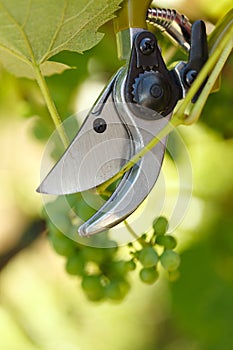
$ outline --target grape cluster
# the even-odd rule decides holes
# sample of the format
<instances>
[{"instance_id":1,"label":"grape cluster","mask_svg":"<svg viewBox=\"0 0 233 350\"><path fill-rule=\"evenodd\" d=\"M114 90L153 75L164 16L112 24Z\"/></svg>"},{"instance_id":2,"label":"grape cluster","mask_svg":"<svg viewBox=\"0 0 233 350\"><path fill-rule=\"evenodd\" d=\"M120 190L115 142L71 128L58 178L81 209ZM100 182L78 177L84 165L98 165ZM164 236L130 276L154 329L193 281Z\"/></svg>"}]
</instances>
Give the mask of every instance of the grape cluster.
<instances>
[{"instance_id":1,"label":"grape cluster","mask_svg":"<svg viewBox=\"0 0 233 350\"><path fill-rule=\"evenodd\" d=\"M108 299L118 301L123 300L130 290L130 282L129 278L130 272L136 269L137 265L139 266L139 276L142 282L148 284L152 284L158 280L159 276L158 267L159 263L168 271L170 279L174 281L177 277L180 260L178 253L173 250L176 246L176 241L173 236L166 234L168 226L167 218L159 217L153 223L151 233L144 234L133 243L129 243L129 257L126 261L119 258L119 248L115 242L108 242L111 248L100 248L83 245L72 240L59 231L55 225L48 221L49 238L56 252L66 258L66 271L71 275L80 277L81 281L81 286L88 299L92 301L99 301Z\"/></svg>"},{"instance_id":2,"label":"grape cluster","mask_svg":"<svg viewBox=\"0 0 233 350\"><path fill-rule=\"evenodd\" d=\"M98 301L106 299L117 300L122 300L127 294L130 288L130 284L128 278L128 274L131 270L135 269L136 265L132 260L127 261L117 258L118 248L115 242L108 242L112 246L108 248L98 248L79 244L65 236L50 222L48 227L49 229L49 238L56 252L66 258L66 263L65 267L67 272L71 275L79 276L81 279L81 286L88 299L92 301Z\"/></svg>"},{"instance_id":3,"label":"grape cluster","mask_svg":"<svg viewBox=\"0 0 233 350\"><path fill-rule=\"evenodd\" d=\"M178 276L178 268L180 264L180 257L178 253L173 250L177 244L176 240L173 236L166 234L168 227L168 222L166 218L162 216L154 220L152 227L152 234L145 234L140 237L137 242L140 243L141 247L139 250L135 249L133 244L130 244L131 249L132 247L131 253L134 257L134 261L140 262L141 268L139 274L140 279L145 283L149 284L153 284L157 280L159 276L158 269L158 263L160 262L162 266L169 274L170 280L175 280Z\"/></svg>"}]
</instances>

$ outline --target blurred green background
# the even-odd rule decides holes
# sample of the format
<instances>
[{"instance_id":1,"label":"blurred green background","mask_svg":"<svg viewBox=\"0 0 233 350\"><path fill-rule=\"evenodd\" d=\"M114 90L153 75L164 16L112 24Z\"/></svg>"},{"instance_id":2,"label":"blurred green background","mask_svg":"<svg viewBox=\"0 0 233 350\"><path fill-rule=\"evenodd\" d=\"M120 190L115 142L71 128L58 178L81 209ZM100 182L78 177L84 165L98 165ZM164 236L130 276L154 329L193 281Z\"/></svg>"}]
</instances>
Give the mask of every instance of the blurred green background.
<instances>
[{"instance_id":1,"label":"blurred green background","mask_svg":"<svg viewBox=\"0 0 233 350\"><path fill-rule=\"evenodd\" d=\"M35 191L40 181L40 166L46 141L53 131L53 127L39 91L35 83L25 79L17 79L0 68L0 184L1 188L0 205L0 348L4 350L93 350L111 349L160 350L233 350L233 117L233 85L233 59L231 55L222 73L222 84L219 92L210 96L198 125L180 128L191 158L193 173L193 195L185 218L175 233L179 243L178 248L182 258L180 278L177 282L169 283L166 276L162 276L157 284L149 287L140 283L137 272L132 274L132 288L126 300L121 303L92 303L87 301L76 278L67 275L64 270L64 259L56 254L48 242L40 216L42 208L41 198ZM121 64L117 59L111 22L102 29L106 34L104 40L97 46L83 55L65 52L56 58L78 68L47 79L50 90L63 119L77 111L88 108L95 100L104 85ZM192 20L199 18L214 23L231 8L231 1L195 0L191 1L156 1L157 6L174 7Z\"/></svg>"}]
</instances>

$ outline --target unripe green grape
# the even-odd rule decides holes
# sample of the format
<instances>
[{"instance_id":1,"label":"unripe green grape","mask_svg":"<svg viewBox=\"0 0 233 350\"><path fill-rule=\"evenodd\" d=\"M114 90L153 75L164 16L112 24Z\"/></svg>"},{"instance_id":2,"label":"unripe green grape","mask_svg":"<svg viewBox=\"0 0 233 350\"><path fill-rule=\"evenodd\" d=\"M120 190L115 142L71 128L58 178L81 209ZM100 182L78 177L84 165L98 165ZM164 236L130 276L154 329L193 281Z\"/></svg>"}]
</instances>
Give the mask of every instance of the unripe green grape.
<instances>
[{"instance_id":1,"label":"unripe green grape","mask_svg":"<svg viewBox=\"0 0 233 350\"><path fill-rule=\"evenodd\" d=\"M130 287L129 283L126 280L122 279L118 279L120 280L116 280L110 281L110 282L105 288L105 295L110 299L118 301L122 300L127 294L130 288Z\"/></svg>"},{"instance_id":2,"label":"unripe green grape","mask_svg":"<svg viewBox=\"0 0 233 350\"><path fill-rule=\"evenodd\" d=\"M69 256L67 260L66 265L65 267L67 272L72 275L83 275L85 271L85 260L82 253L77 251L76 254Z\"/></svg>"},{"instance_id":3,"label":"unripe green grape","mask_svg":"<svg viewBox=\"0 0 233 350\"><path fill-rule=\"evenodd\" d=\"M83 277L82 282L82 287L89 300L94 301L98 301L104 298L105 294L104 288L101 282L101 276L99 275L87 275Z\"/></svg>"},{"instance_id":4,"label":"unripe green grape","mask_svg":"<svg viewBox=\"0 0 233 350\"><path fill-rule=\"evenodd\" d=\"M61 198L58 197L54 202L50 202L45 205L44 211L43 215L44 215L47 221L47 227L49 228L50 224L54 226L51 222L50 217L53 221L61 232L68 232L72 228L72 224L68 214L68 212L64 198L59 199Z\"/></svg>"},{"instance_id":5,"label":"unripe green grape","mask_svg":"<svg viewBox=\"0 0 233 350\"><path fill-rule=\"evenodd\" d=\"M159 217L154 220L152 225L154 230L154 234L157 235L164 235L166 232L168 228L168 221L165 217L161 216Z\"/></svg>"},{"instance_id":6,"label":"unripe green grape","mask_svg":"<svg viewBox=\"0 0 233 350\"><path fill-rule=\"evenodd\" d=\"M150 246L144 248L140 251L139 251L138 255L138 259L144 267L151 267L155 266L158 262L159 258L157 253L154 249L154 248Z\"/></svg>"},{"instance_id":7,"label":"unripe green grape","mask_svg":"<svg viewBox=\"0 0 233 350\"><path fill-rule=\"evenodd\" d=\"M64 216L65 214L65 208L66 210L65 202L63 197L58 196L54 201L46 203L44 208L43 211L46 217L48 212L49 214L50 215L55 216L58 214Z\"/></svg>"},{"instance_id":8,"label":"unripe green grape","mask_svg":"<svg viewBox=\"0 0 233 350\"><path fill-rule=\"evenodd\" d=\"M98 264L102 263L105 259L106 258L105 254L105 250L104 248L100 248L96 247L85 246L83 249L83 254L86 260L88 261L92 261L97 263Z\"/></svg>"},{"instance_id":9,"label":"unripe green grape","mask_svg":"<svg viewBox=\"0 0 233 350\"><path fill-rule=\"evenodd\" d=\"M56 232L50 232L49 234L50 240L56 252L61 255L65 256L69 256L73 254L76 249L76 247L75 242L64 235L60 232L56 230Z\"/></svg>"},{"instance_id":10,"label":"unripe green grape","mask_svg":"<svg viewBox=\"0 0 233 350\"><path fill-rule=\"evenodd\" d=\"M58 228L59 228L59 230L65 233L71 232L72 228L72 223L70 219L66 213L62 214L57 213L55 217L55 215L53 216L53 220Z\"/></svg>"},{"instance_id":11,"label":"unripe green grape","mask_svg":"<svg viewBox=\"0 0 233 350\"><path fill-rule=\"evenodd\" d=\"M136 263L132 260L127 261L125 263L126 267L126 271L132 271L136 269Z\"/></svg>"},{"instance_id":12,"label":"unripe green grape","mask_svg":"<svg viewBox=\"0 0 233 350\"><path fill-rule=\"evenodd\" d=\"M157 280L159 276L158 271L153 267L149 267L151 268L145 268L141 269L140 274L139 273L140 278L143 282L148 284L152 284Z\"/></svg>"},{"instance_id":13,"label":"unripe green grape","mask_svg":"<svg viewBox=\"0 0 233 350\"><path fill-rule=\"evenodd\" d=\"M165 250L161 256L160 255L160 259L161 263L165 270L169 271L170 272L175 270L179 267L180 263L180 257L178 253L172 250Z\"/></svg>"},{"instance_id":14,"label":"unripe green grape","mask_svg":"<svg viewBox=\"0 0 233 350\"><path fill-rule=\"evenodd\" d=\"M127 266L126 261L122 260L118 260L116 261L112 261L108 264L106 273L108 277L113 278L115 278L124 277L124 276L127 272Z\"/></svg>"},{"instance_id":15,"label":"unripe green grape","mask_svg":"<svg viewBox=\"0 0 233 350\"><path fill-rule=\"evenodd\" d=\"M107 258L112 258L116 253L118 250L118 246L116 242L114 241L109 241L108 244L108 246L103 248L104 250L104 252L107 260Z\"/></svg>"},{"instance_id":16,"label":"unripe green grape","mask_svg":"<svg viewBox=\"0 0 233 350\"><path fill-rule=\"evenodd\" d=\"M161 235L157 236L156 240L156 244L163 246L164 246L164 248L172 250L173 249L176 247L177 243L176 239L173 236L169 235Z\"/></svg>"}]
</instances>

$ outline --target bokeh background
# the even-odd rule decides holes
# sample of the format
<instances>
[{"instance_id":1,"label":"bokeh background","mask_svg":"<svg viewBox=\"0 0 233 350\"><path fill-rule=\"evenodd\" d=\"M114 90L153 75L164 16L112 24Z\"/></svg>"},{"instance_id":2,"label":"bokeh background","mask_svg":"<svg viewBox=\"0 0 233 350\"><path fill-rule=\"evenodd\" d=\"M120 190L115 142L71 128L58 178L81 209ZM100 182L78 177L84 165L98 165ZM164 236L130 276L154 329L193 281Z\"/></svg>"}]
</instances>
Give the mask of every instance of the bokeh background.
<instances>
[{"instance_id":1,"label":"bokeh background","mask_svg":"<svg viewBox=\"0 0 233 350\"><path fill-rule=\"evenodd\" d=\"M44 223L41 218L42 204L41 198L35 191L40 181L40 166L46 142L54 129L36 83L25 79L17 79L0 68L0 209L0 346L2 350L101 350L105 349L120 350L134 349L139 350L229 350L233 349L233 119L233 58L231 55L222 73L221 91L209 97L200 121L196 125L179 128L190 156L193 172L193 194L185 218L174 234L179 241L178 249L182 258L179 281L169 283L165 274L154 286L145 286L139 280L137 271L132 274L132 288L127 298L121 303L92 303L87 300L81 289L79 280L66 274L64 268L64 259L54 252L44 232ZM110 77L122 63L117 60L112 24L108 23L102 29L106 34L101 43L83 55L65 52L59 55L56 59L78 68L47 79L50 90L63 119L90 106ZM227 0L162 1L156 1L155 6L175 8L189 17L191 21L201 18L213 24L230 9L232 2Z\"/></svg>"}]
</instances>

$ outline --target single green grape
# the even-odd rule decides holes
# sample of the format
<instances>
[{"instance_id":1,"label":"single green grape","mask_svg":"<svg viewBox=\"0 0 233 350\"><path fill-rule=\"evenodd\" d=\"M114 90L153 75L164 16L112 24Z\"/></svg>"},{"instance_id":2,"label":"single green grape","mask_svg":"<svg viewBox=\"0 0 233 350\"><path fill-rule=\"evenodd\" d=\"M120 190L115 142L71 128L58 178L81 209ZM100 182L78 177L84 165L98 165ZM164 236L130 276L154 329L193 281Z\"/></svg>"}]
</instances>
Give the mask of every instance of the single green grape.
<instances>
[{"instance_id":1,"label":"single green grape","mask_svg":"<svg viewBox=\"0 0 233 350\"><path fill-rule=\"evenodd\" d=\"M138 255L138 259L144 267L151 267L155 266L158 262L159 258L157 253L154 249L154 248L150 246L144 248L140 251L139 251Z\"/></svg>"},{"instance_id":2,"label":"single green grape","mask_svg":"<svg viewBox=\"0 0 233 350\"><path fill-rule=\"evenodd\" d=\"M56 229L56 231L52 232L51 230L49 233L49 237L52 244L54 248L57 253L64 256L68 256L72 255L77 248L75 242L64 235Z\"/></svg>"},{"instance_id":3,"label":"single green grape","mask_svg":"<svg viewBox=\"0 0 233 350\"><path fill-rule=\"evenodd\" d=\"M66 208L64 199L62 196L58 196L54 201L46 203L43 209L43 212L46 217L48 212L50 216L51 214L53 217L59 214L60 215L64 216L66 214L65 211Z\"/></svg>"},{"instance_id":4,"label":"single green grape","mask_svg":"<svg viewBox=\"0 0 233 350\"><path fill-rule=\"evenodd\" d=\"M85 272L85 259L82 253L83 252L77 251L76 253L72 255L67 258L66 266L65 267L67 272L72 275L80 275L82 276Z\"/></svg>"},{"instance_id":5,"label":"single green grape","mask_svg":"<svg viewBox=\"0 0 233 350\"><path fill-rule=\"evenodd\" d=\"M125 264L126 271L132 271L136 269L136 263L132 260L128 260L130 261L126 261Z\"/></svg>"},{"instance_id":6,"label":"single green grape","mask_svg":"<svg viewBox=\"0 0 233 350\"><path fill-rule=\"evenodd\" d=\"M107 247L101 248L105 251L104 252L106 259L112 259L114 255L115 255L118 250L118 246L116 242L114 241L110 241L108 242L109 246Z\"/></svg>"},{"instance_id":7,"label":"single green grape","mask_svg":"<svg viewBox=\"0 0 233 350\"><path fill-rule=\"evenodd\" d=\"M169 272L176 270L179 267L180 263L180 257L178 253L172 250L165 250L160 257L160 259L161 263L165 270L166 270Z\"/></svg>"},{"instance_id":8,"label":"single green grape","mask_svg":"<svg viewBox=\"0 0 233 350\"><path fill-rule=\"evenodd\" d=\"M163 246L164 246L164 248L172 250L173 249L176 247L177 243L176 239L173 236L169 235L161 235L157 236L156 240L156 244Z\"/></svg>"},{"instance_id":9,"label":"single green grape","mask_svg":"<svg viewBox=\"0 0 233 350\"><path fill-rule=\"evenodd\" d=\"M88 299L92 301L98 301L104 298L105 294L104 286L103 285L101 281L102 276L98 275L84 275L82 281L82 287Z\"/></svg>"},{"instance_id":10,"label":"single green grape","mask_svg":"<svg viewBox=\"0 0 233 350\"><path fill-rule=\"evenodd\" d=\"M159 276L158 271L153 267L149 267L151 268L142 268L139 275L141 280L145 283L149 284L153 284L158 278Z\"/></svg>"},{"instance_id":11,"label":"single green grape","mask_svg":"<svg viewBox=\"0 0 233 350\"><path fill-rule=\"evenodd\" d=\"M128 282L124 279L120 279L118 280L113 280L109 282L110 283L106 285L105 290L105 295L110 299L118 301L124 299L128 292L130 288L130 286Z\"/></svg>"},{"instance_id":12,"label":"single green grape","mask_svg":"<svg viewBox=\"0 0 233 350\"><path fill-rule=\"evenodd\" d=\"M154 234L157 235L164 235L166 232L168 228L168 221L165 217L161 216L157 218L153 221L152 227L153 225Z\"/></svg>"},{"instance_id":13,"label":"single green grape","mask_svg":"<svg viewBox=\"0 0 233 350\"><path fill-rule=\"evenodd\" d=\"M109 247L101 248L102 250L103 255L104 253L104 261L106 261L113 260L113 259L117 252L119 247L118 246L116 242L115 244L117 245ZM114 245L114 242L113 243Z\"/></svg>"},{"instance_id":14,"label":"single green grape","mask_svg":"<svg viewBox=\"0 0 233 350\"><path fill-rule=\"evenodd\" d=\"M64 199L65 198L60 198L58 197L55 201L51 202L45 204L45 206L43 210L43 214L47 222L47 227L49 228L50 224L54 226L52 222L53 221L62 233L63 232L70 232L68 231L72 228L72 224L71 221L69 217L69 210L67 210L66 203ZM51 220L50 218L52 218L52 221Z\"/></svg>"}]
</instances>

